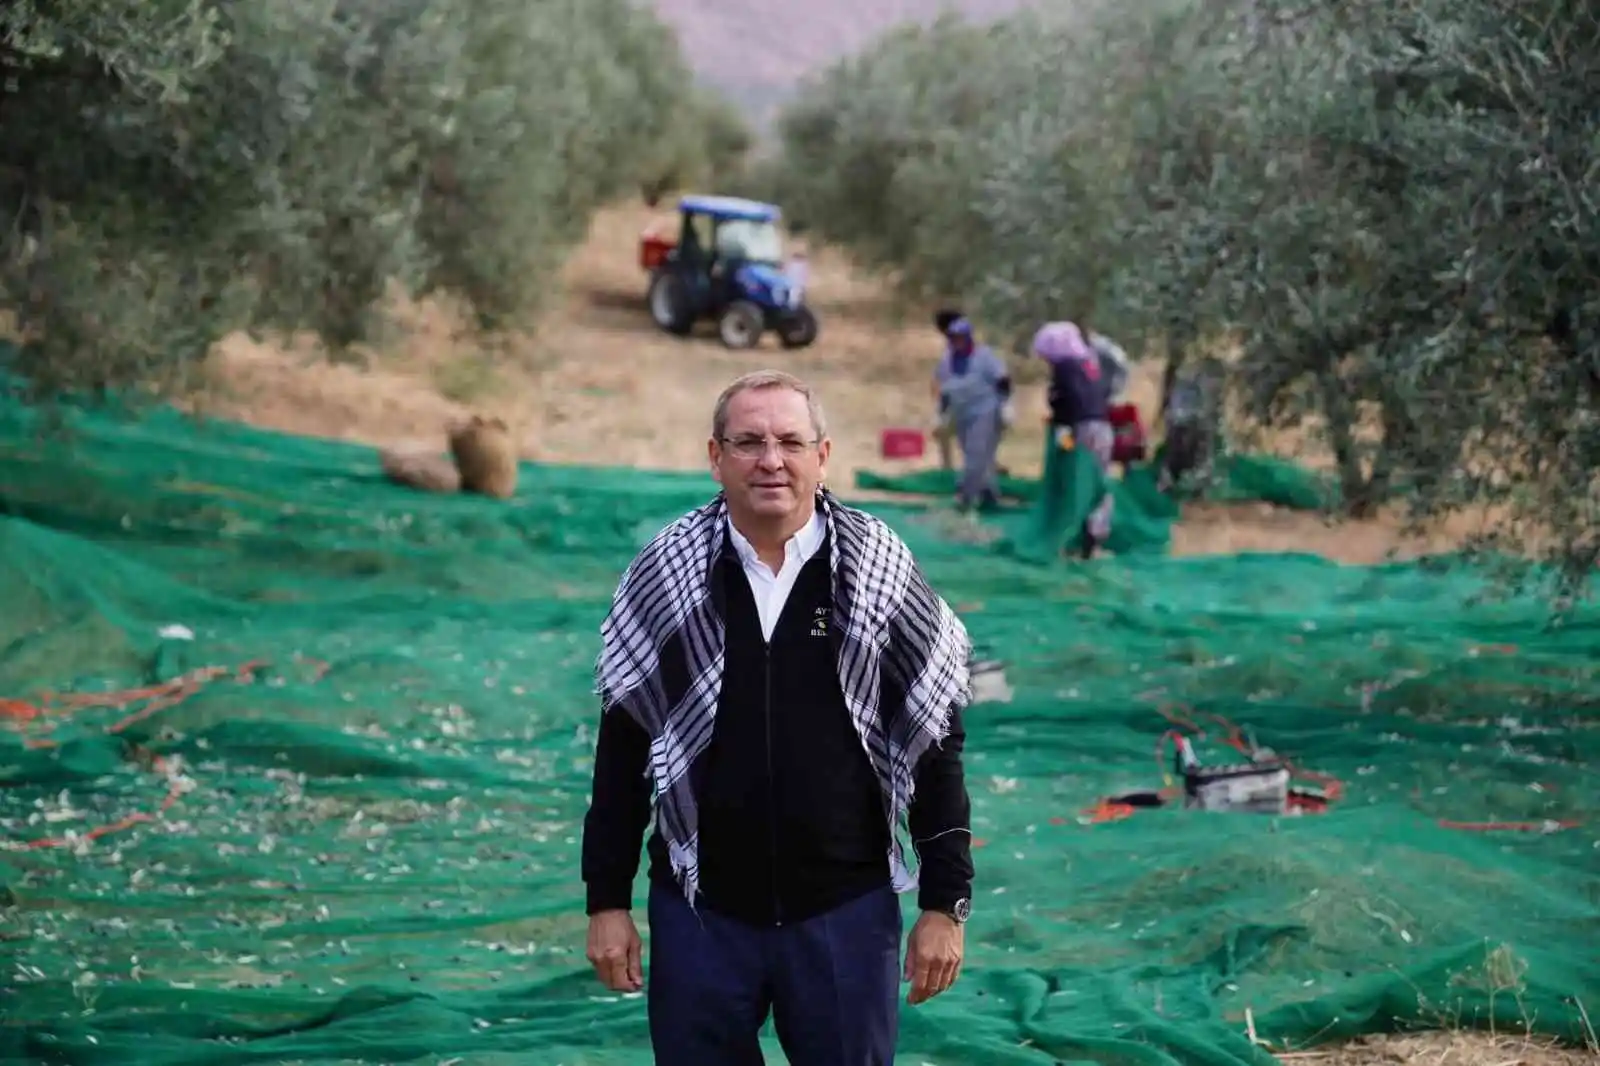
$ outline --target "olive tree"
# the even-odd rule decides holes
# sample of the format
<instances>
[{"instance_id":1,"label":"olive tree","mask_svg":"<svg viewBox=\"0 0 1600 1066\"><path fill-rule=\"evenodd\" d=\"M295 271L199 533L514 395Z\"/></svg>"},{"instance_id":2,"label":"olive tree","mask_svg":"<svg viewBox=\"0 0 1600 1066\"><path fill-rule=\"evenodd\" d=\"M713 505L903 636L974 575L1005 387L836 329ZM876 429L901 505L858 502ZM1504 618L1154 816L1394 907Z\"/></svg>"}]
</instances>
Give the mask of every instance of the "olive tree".
<instances>
[{"instance_id":1,"label":"olive tree","mask_svg":"<svg viewBox=\"0 0 1600 1066\"><path fill-rule=\"evenodd\" d=\"M1153 139L1141 157L1166 159L1179 178L1158 184L1155 205L1144 188L1125 189L1135 206L1176 205L1175 211L1130 210L1131 245L1159 268L1130 264L1128 274L1189 275L1205 320L1238 340L1236 375L1246 412L1261 424L1285 424L1315 413L1339 466L1346 509L1359 516L1398 496L1419 521L1485 505L1500 514L1484 542L1521 548L1529 522L1558 535L1549 551L1575 575L1586 575L1596 561L1600 395L1594 384L1600 205L1576 192L1600 164L1592 123L1600 103L1600 23L1569 5L1412 1L1400 4L1254 3L1233 8L1254 17L1227 36L1197 16L1194 39L1210 34L1211 64L1191 54L1182 65L1185 102L1214 96L1221 104L1179 136ZM1222 131L1226 154L1198 150L1194 130Z\"/></svg>"},{"instance_id":2,"label":"olive tree","mask_svg":"<svg viewBox=\"0 0 1600 1066\"><path fill-rule=\"evenodd\" d=\"M1559 534L1552 553L1580 575L1596 560L1600 398L1600 243L1592 181L1600 162L1592 117L1600 111L1600 30L1592 7L1553 0L1408 0L1389 4L1291 0L1168 0L1148 5L1097 8L1070 20L1025 16L989 27L952 25L890 37L811 87L784 118L785 169L827 233L898 276L907 294L954 293L979 304L997 327L1020 335L1046 317L1067 314L1165 345L1175 365L1202 339L1234 350L1231 374L1241 411L1259 426L1316 423L1339 463L1344 508L1357 516L1398 498L1421 520L1488 504L1500 517L1489 540L1516 540L1529 520ZM954 43L969 51L947 63Z\"/></svg>"},{"instance_id":3,"label":"olive tree","mask_svg":"<svg viewBox=\"0 0 1600 1066\"><path fill-rule=\"evenodd\" d=\"M0 305L26 340L16 372L42 397L67 389L180 385L218 338L235 329L317 331L335 353L368 336L374 308L387 285L397 283L411 294L451 293L468 300L485 326L508 324L532 308L598 205L637 186L667 129L697 105L692 77L669 30L626 0L274 0L270 4L241 0L16 0L0 9L0 212Z\"/></svg>"},{"instance_id":4,"label":"olive tree","mask_svg":"<svg viewBox=\"0 0 1600 1066\"><path fill-rule=\"evenodd\" d=\"M696 93L692 104L675 115L648 160L639 186L644 200L653 206L666 192L701 186L708 191L721 192L734 188L745 179L750 157L756 146L756 134L748 121L732 102L714 90L700 89Z\"/></svg>"},{"instance_id":5,"label":"olive tree","mask_svg":"<svg viewBox=\"0 0 1600 1066\"><path fill-rule=\"evenodd\" d=\"M783 151L770 163L770 184L790 215L821 238L847 245L869 266L889 271L904 294L925 299L968 291L980 282L982 257L971 254L973 244L989 238L973 202L987 162L975 149L974 139L984 122L1032 92L1026 72L1009 64L1007 57L1025 54L1027 34L1040 17L1027 15L989 27L974 27L948 15L927 28L907 27L892 32L871 52L846 59L805 85L777 123Z\"/></svg>"}]
</instances>

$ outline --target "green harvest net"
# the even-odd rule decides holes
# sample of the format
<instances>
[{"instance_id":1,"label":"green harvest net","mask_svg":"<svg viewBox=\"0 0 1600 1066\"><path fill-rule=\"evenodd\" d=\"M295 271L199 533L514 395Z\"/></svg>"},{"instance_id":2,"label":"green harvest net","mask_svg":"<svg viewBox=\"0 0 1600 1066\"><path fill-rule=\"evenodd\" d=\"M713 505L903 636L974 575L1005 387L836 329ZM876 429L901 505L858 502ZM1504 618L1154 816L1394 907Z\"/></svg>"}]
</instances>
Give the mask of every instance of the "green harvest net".
<instances>
[{"instance_id":1,"label":"green harvest net","mask_svg":"<svg viewBox=\"0 0 1600 1066\"><path fill-rule=\"evenodd\" d=\"M1115 519L1108 549L1122 555L1164 552L1170 542L1170 525L1179 518L1179 502L1157 488L1159 453L1149 462L1130 466L1122 477L1104 478L1085 451L1063 452L1047 436L1044 445L1042 477L1034 480L1006 474L999 479L1000 496L1011 505L1012 514L996 523L997 535L1011 551L1036 558L1048 558L1077 545L1083 521L1103 490L1115 496ZM1327 476L1280 457L1230 452L1220 457L1204 498L1213 502L1260 502L1297 510L1324 510L1338 499L1338 486ZM856 488L876 492L948 498L955 493L958 474L952 470L925 468L891 473L862 470L855 475ZM1028 513L1017 515L1017 503Z\"/></svg>"},{"instance_id":2,"label":"green harvest net","mask_svg":"<svg viewBox=\"0 0 1600 1066\"><path fill-rule=\"evenodd\" d=\"M651 532L713 491L703 476L527 466L514 501L426 496L384 483L372 451L158 414L135 423L75 411L69 441L38 440L30 415L0 405L0 964L0 1061L96 1064L367 1063L642 1064L650 1061L643 999L606 995L587 971L578 854L597 714L590 692L597 627L620 569ZM902 1064L1267 1063L1245 1028L1278 1047L1403 1026L1521 1024L1573 1040L1600 999L1600 859L1596 835L1600 635L1593 612L1550 627L1538 603L1484 600L1472 575L1436 567L1344 568L1301 556L1177 560L1153 554L1079 567L959 536L942 511L873 505L908 538L985 653L1003 659L1012 699L975 705L968 718L978 880L964 979L947 995L903 1014ZM1300 763L1335 799L1324 813L1286 817L1113 807L1104 798L1163 785L1164 732L1221 715ZM1213 732L1195 743L1207 761L1229 757Z\"/></svg>"},{"instance_id":3,"label":"green harvest net","mask_svg":"<svg viewBox=\"0 0 1600 1066\"><path fill-rule=\"evenodd\" d=\"M1220 458L1213 483L1205 498L1218 502L1262 502L1299 510L1320 510L1337 500L1337 486L1326 476L1279 457L1246 453L1231 453ZM918 495L952 496L958 487L956 471L933 468L906 471L894 474L863 470L856 473L856 488L867 490ZM999 478L1001 496L1033 504L1044 493L1044 481L1005 474ZM1154 492L1154 475L1150 468L1157 460L1152 458L1151 464L1135 466L1136 481L1148 481L1150 487L1140 486L1139 492ZM1050 445L1052 453L1060 450Z\"/></svg>"}]
</instances>

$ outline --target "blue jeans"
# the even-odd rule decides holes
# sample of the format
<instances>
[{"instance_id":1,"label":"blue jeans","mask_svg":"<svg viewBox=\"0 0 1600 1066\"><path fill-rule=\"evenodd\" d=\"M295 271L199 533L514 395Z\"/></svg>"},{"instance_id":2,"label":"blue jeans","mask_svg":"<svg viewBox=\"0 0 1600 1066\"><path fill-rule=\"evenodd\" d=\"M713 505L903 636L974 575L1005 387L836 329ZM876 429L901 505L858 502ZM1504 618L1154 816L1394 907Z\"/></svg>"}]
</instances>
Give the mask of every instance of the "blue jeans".
<instances>
[{"instance_id":1,"label":"blue jeans","mask_svg":"<svg viewBox=\"0 0 1600 1066\"><path fill-rule=\"evenodd\" d=\"M777 1036L791 1066L891 1066L897 1037L902 916L898 897L886 886L815 918L778 928L756 928L712 913L703 906L695 912L675 888L651 883L648 908L650 938L647 988L649 1024L657 1066L757 1066L764 1062L758 1036L770 1012Z\"/></svg>"}]
</instances>

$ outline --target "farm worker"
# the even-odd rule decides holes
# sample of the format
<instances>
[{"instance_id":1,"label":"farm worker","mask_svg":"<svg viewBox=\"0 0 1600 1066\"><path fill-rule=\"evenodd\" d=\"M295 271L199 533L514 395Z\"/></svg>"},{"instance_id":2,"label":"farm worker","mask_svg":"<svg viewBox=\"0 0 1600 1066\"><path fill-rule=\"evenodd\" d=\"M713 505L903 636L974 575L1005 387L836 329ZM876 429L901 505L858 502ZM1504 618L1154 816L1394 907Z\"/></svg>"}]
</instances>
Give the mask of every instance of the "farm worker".
<instances>
[{"instance_id":1,"label":"farm worker","mask_svg":"<svg viewBox=\"0 0 1600 1066\"><path fill-rule=\"evenodd\" d=\"M831 447L820 406L808 386L788 374L765 370L736 379L718 398L712 419L709 462L722 491L654 536L623 574L602 629L596 676L602 710L581 856L590 921L586 954L606 987L628 993L646 986L631 891L655 797L650 853L648 1020L657 1066L745 1066L763 1061L757 1040L770 1011L788 1061L795 1066L891 1066L898 1032L898 985L907 979L913 1006L950 989L960 969L973 880L969 797L964 783L962 707L969 701L970 640L961 621L925 580L909 549L883 521L840 501L821 485ZM899 894L916 889L919 914L900 957L903 922ZM916 876L907 867L901 823L921 857Z\"/></svg>"},{"instance_id":2,"label":"farm worker","mask_svg":"<svg viewBox=\"0 0 1600 1066\"><path fill-rule=\"evenodd\" d=\"M947 412L937 408L941 390L939 379L936 373L931 381L932 394L937 404L932 435L939 449L942 469L953 470L955 436L952 420ZM964 317L960 311L952 309L943 309L936 312L934 317L936 328L946 341L946 351L950 340L948 332L950 325ZM1000 439L1015 421L1014 397L1008 397L1002 410ZM996 471L1001 473L1001 468L996 464Z\"/></svg>"},{"instance_id":3,"label":"farm worker","mask_svg":"<svg viewBox=\"0 0 1600 1066\"><path fill-rule=\"evenodd\" d=\"M1214 465L1227 448L1223 433L1222 405L1225 377L1225 368L1215 357L1207 357L1185 367L1177 377L1164 400L1162 414L1166 429L1164 443L1159 454L1160 466L1157 486L1163 493L1177 487L1189 492L1208 484L1214 475Z\"/></svg>"},{"instance_id":4,"label":"farm worker","mask_svg":"<svg viewBox=\"0 0 1600 1066\"><path fill-rule=\"evenodd\" d=\"M1126 392L1131 379L1131 366L1125 350L1113 340L1080 321L1078 325L1089 345L1099 358L1101 369L1107 380L1106 386L1110 408L1109 413L1112 426L1114 443L1119 443L1124 427L1134 434L1143 434L1137 423L1137 408L1133 414L1133 424L1129 426ZM1125 473L1129 466L1125 458L1121 464ZM1114 454L1120 449L1114 448Z\"/></svg>"},{"instance_id":5,"label":"farm worker","mask_svg":"<svg viewBox=\"0 0 1600 1066\"><path fill-rule=\"evenodd\" d=\"M809 263L807 249L803 243L797 242L792 248L786 265L785 276L789 294L788 304L792 308L798 308L804 301L805 292L809 279Z\"/></svg>"},{"instance_id":6,"label":"farm worker","mask_svg":"<svg viewBox=\"0 0 1600 1066\"><path fill-rule=\"evenodd\" d=\"M970 320L963 316L952 318L944 330L948 343L935 372L940 417L946 419L962 452L962 466L958 490L958 506L963 509L995 506L998 502L997 451L1005 425L1012 384L1005 362L988 345L976 345Z\"/></svg>"},{"instance_id":7,"label":"farm worker","mask_svg":"<svg viewBox=\"0 0 1600 1066\"><path fill-rule=\"evenodd\" d=\"M1113 402L1120 400L1126 390L1131 375L1129 361L1123 348L1107 336L1081 325L1079 330L1086 330L1086 340L1099 358L1102 371L1107 376L1107 388L1109 399Z\"/></svg>"},{"instance_id":8,"label":"farm worker","mask_svg":"<svg viewBox=\"0 0 1600 1066\"><path fill-rule=\"evenodd\" d=\"M1077 324L1064 320L1047 323L1036 332L1032 345L1033 353L1051 366L1049 397L1051 430L1064 447L1085 449L1092 456L1103 474L1109 476L1115 437L1109 419L1111 382L1103 367L1100 353L1094 350ZM1088 514L1082 532L1082 554L1087 558L1109 537L1115 500L1108 490Z\"/></svg>"}]
</instances>

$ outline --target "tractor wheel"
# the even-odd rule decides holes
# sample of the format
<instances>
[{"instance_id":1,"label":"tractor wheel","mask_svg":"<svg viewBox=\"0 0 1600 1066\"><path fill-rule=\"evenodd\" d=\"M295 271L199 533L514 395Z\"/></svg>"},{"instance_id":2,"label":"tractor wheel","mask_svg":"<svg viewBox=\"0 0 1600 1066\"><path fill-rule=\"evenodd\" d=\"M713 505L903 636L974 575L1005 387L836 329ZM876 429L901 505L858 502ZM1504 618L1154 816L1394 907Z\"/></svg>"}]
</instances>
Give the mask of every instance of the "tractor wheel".
<instances>
[{"instance_id":1,"label":"tractor wheel","mask_svg":"<svg viewBox=\"0 0 1600 1066\"><path fill-rule=\"evenodd\" d=\"M648 302L652 319L659 328L666 332L680 336L686 336L692 331L694 320L690 291L683 279L669 272L658 272L652 280L648 294Z\"/></svg>"},{"instance_id":2,"label":"tractor wheel","mask_svg":"<svg viewBox=\"0 0 1600 1066\"><path fill-rule=\"evenodd\" d=\"M758 346L765 327L765 319L761 308L750 301L738 300L729 305L720 317L718 331L723 344L730 349L749 349Z\"/></svg>"},{"instance_id":3,"label":"tractor wheel","mask_svg":"<svg viewBox=\"0 0 1600 1066\"><path fill-rule=\"evenodd\" d=\"M778 336L785 349L796 349L808 347L817 339L819 332L819 323L814 313L807 307L800 307L784 317L777 327Z\"/></svg>"}]
</instances>

